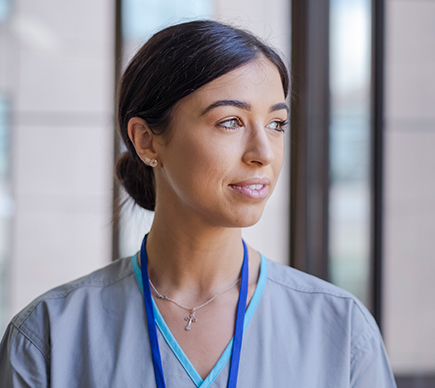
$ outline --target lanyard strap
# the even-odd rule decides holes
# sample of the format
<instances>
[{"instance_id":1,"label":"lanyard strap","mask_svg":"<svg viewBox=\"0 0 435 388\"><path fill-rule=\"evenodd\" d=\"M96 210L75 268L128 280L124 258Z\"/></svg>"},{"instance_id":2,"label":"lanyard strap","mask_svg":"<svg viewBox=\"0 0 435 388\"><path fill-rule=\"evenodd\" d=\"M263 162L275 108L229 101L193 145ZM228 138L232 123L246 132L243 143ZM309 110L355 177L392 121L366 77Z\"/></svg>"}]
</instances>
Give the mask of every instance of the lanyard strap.
<instances>
[{"instance_id":1,"label":"lanyard strap","mask_svg":"<svg viewBox=\"0 0 435 388\"><path fill-rule=\"evenodd\" d=\"M151 294L148 271L147 268L146 240L148 235L146 235L143 240L140 253L142 277L144 298L147 322L150 343L152 354L152 358L154 369L157 386L159 388L166 388L163 371L159 347L156 327Z\"/></svg>"},{"instance_id":2,"label":"lanyard strap","mask_svg":"<svg viewBox=\"0 0 435 388\"><path fill-rule=\"evenodd\" d=\"M238 303L234 337L233 342L232 352L228 384L227 388L236 388L237 382L240 358L242 344L245 314L249 280L248 255L247 248L245 243L242 239L244 255L241 273L241 282ZM143 287L145 307L147 322L149 336L156 381L158 388L166 388L159 347L152 300L149 278L147 267L146 241L148 235L146 235L143 240L140 253L141 263L141 268Z\"/></svg>"},{"instance_id":3,"label":"lanyard strap","mask_svg":"<svg viewBox=\"0 0 435 388\"><path fill-rule=\"evenodd\" d=\"M241 283L238 302L236 321L232 352L228 384L228 388L236 388L239 368L239 364L242 345L243 333L248 289L249 277L248 252L245 242L242 240L244 252L244 256L241 273Z\"/></svg>"}]
</instances>

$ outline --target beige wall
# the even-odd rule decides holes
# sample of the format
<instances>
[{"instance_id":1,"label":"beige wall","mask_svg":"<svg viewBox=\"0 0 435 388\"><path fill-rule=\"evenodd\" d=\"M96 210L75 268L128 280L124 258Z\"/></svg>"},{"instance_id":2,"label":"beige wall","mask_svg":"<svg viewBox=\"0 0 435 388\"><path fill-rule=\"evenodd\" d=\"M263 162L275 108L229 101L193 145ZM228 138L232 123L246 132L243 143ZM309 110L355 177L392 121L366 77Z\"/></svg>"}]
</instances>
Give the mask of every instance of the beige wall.
<instances>
[{"instance_id":1,"label":"beige wall","mask_svg":"<svg viewBox=\"0 0 435 388\"><path fill-rule=\"evenodd\" d=\"M386 343L395 373L435 372L435 279L435 69L435 0L387 0L386 5L386 78L385 192L385 249L384 330Z\"/></svg>"},{"instance_id":2,"label":"beige wall","mask_svg":"<svg viewBox=\"0 0 435 388\"><path fill-rule=\"evenodd\" d=\"M15 208L13 227L12 255L9 268L9 316L14 314L34 298L48 289L82 275L110 261L111 257L111 207L113 136L112 110L113 102L113 4L104 0L88 1L84 0L44 1L16 0L8 27L8 53L6 70L2 69L6 81L2 85L2 90L11 97L13 106L12 119L12 159Z\"/></svg>"}]
</instances>

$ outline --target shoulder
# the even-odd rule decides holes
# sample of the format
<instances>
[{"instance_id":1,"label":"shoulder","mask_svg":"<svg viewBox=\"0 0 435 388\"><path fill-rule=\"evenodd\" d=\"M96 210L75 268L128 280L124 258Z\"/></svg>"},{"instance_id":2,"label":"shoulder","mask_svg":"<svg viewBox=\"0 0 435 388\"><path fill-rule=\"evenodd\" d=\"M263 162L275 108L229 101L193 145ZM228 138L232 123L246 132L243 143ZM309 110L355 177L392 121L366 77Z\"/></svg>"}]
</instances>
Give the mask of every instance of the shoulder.
<instances>
[{"instance_id":1,"label":"shoulder","mask_svg":"<svg viewBox=\"0 0 435 388\"><path fill-rule=\"evenodd\" d=\"M348 292L332 284L314 276L285 265L276 262L269 259L267 259L267 276L268 280L280 285L285 289L291 290L296 292L312 294L324 294L334 296L338 298L352 299L356 300L355 296Z\"/></svg>"},{"instance_id":2,"label":"shoulder","mask_svg":"<svg viewBox=\"0 0 435 388\"><path fill-rule=\"evenodd\" d=\"M309 379L313 370L318 381L326 381L333 376L335 383L341 379L350 383L350 387L395 387L394 381L379 329L374 319L366 307L352 294L334 285L320 279L287 266L263 258L260 276L266 276L265 284L259 307L261 314L257 315L255 323L259 333L267 335L273 345L272 353L278 355L282 363L295 365ZM273 327L270 333L264 334L264 327Z\"/></svg>"},{"instance_id":3,"label":"shoulder","mask_svg":"<svg viewBox=\"0 0 435 388\"><path fill-rule=\"evenodd\" d=\"M44 355L49 358L50 347L53 340L53 334L64 332L66 326L77 327L85 325L99 316L103 316L109 305L113 309L123 305L133 290L137 291L138 287L135 280L131 263L131 257L117 260L107 266L78 279L55 288L45 293L34 300L13 318L10 324L10 328L16 335L21 336L38 348Z\"/></svg>"},{"instance_id":4,"label":"shoulder","mask_svg":"<svg viewBox=\"0 0 435 388\"><path fill-rule=\"evenodd\" d=\"M353 295L349 292L321 279L291 267L267 259L267 277L268 281L275 284L284 291L302 295L323 296L329 297L333 300L341 301L341 300L354 302L359 305L362 305L360 301Z\"/></svg>"},{"instance_id":5,"label":"shoulder","mask_svg":"<svg viewBox=\"0 0 435 388\"><path fill-rule=\"evenodd\" d=\"M49 368L54 368L54 360L62 360L61 369L69 363L72 369L76 368L82 360L90 360L92 352L98 351L115 338L121 338L127 316L131 316L134 309L128 302L141 303L140 289L134 276L131 257L116 261L86 276L55 288L38 297L14 317L8 327L0 345L0 385L13 386L12 381L29 382L28 386L46 386L50 376ZM82 357L74 357L78 353Z\"/></svg>"},{"instance_id":6,"label":"shoulder","mask_svg":"<svg viewBox=\"0 0 435 388\"><path fill-rule=\"evenodd\" d=\"M316 322L320 325L331 325L337 335L344 335L350 339L353 354L357 353L359 349L363 349L370 340L382 341L376 321L366 307L352 294L330 283L296 269L272 261L267 259L267 285L283 303L287 303L300 314L306 314L305 319Z\"/></svg>"},{"instance_id":7,"label":"shoulder","mask_svg":"<svg viewBox=\"0 0 435 388\"><path fill-rule=\"evenodd\" d=\"M278 284L284 289L299 293L317 295L315 294L328 295L338 298L357 300L352 294L326 281L291 267L273 261L267 258L267 277L269 281Z\"/></svg>"},{"instance_id":8,"label":"shoulder","mask_svg":"<svg viewBox=\"0 0 435 388\"><path fill-rule=\"evenodd\" d=\"M12 323L19 328L39 305L52 303L55 304L63 300L70 302L77 297L82 298L85 294L90 295L101 292L101 290L109 288L117 284L127 277L131 276L134 273L131 265L131 257L129 258L119 259L102 268L95 271L87 275L75 280L52 289L43 294L34 300L13 318Z\"/></svg>"}]
</instances>

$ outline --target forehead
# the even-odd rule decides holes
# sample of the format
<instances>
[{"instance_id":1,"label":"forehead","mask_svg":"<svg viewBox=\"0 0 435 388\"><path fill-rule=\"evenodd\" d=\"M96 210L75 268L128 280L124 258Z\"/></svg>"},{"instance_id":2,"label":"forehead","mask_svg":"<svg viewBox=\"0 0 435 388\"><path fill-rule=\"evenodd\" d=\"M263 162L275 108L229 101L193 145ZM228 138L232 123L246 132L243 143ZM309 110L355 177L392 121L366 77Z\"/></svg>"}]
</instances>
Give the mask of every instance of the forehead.
<instances>
[{"instance_id":1,"label":"forehead","mask_svg":"<svg viewBox=\"0 0 435 388\"><path fill-rule=\"evenodd\" d=\"M259 58L229 72L203 86L179 102L202 107L221 99L235 99L253 104L257 103L260 104L272 105L280 102L284 102L285 98L280 75L277 68L271 61L264 57Z\"/></svg>"}]
</instances>

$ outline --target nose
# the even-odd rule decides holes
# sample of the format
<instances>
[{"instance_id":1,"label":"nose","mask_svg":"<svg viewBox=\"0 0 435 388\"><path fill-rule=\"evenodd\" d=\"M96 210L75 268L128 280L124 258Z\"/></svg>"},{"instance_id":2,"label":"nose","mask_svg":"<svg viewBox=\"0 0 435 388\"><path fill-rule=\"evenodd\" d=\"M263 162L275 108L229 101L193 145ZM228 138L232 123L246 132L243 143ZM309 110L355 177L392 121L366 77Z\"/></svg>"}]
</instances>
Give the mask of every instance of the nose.
<instances>
[{"instance_id":1,"label":"nose","mask_svg":"<svg viewBox=\"0 0 435 388\"><path fill-rule=\"evenodd\" d=\"M243 160L246 164L262 166L266 166L273 162L275 156L273 148L266 129L260 125L251 126L251 130L247 132L246 147L245 151L243 155Z\"/></svg>"}]
</instances>

